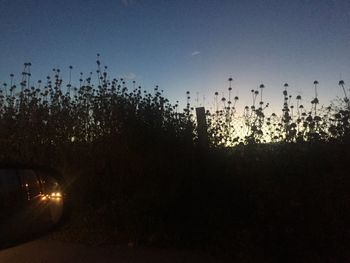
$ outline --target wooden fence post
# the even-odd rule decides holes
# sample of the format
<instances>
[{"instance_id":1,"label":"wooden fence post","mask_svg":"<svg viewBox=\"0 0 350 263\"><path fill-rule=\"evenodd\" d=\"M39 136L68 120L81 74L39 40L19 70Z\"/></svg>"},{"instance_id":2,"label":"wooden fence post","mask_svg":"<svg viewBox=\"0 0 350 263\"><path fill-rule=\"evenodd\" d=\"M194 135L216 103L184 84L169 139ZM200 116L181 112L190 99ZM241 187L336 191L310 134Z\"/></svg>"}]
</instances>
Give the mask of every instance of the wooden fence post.
<instances>
[{"instance_id":1,"label":"wooden fence post","mask_svg":"<svg viewBox=\"0 0 350 263\"><path fill-rule=\"evenodd\" d=\"M208 148L209 144L208 137L207 125L206 120L205 108L203 107L197 107L196 109L197 125L197 129L199 145L204 148Z\"/></svg>"}]
</instances>

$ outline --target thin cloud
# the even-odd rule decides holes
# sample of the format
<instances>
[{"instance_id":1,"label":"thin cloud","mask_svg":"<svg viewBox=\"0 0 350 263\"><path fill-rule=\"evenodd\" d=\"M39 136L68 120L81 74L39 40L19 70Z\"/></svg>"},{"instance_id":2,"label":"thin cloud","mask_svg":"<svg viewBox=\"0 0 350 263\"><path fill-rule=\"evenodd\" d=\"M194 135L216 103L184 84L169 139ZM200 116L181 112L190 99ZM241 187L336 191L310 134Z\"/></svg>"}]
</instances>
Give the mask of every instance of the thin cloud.
<instances>
[{"instance_id":1,"label":"thin cloud","mask_svg":"<svg viewBox=\"0 0 350 263\"><path fill-rule=\"evenodd\" d=\"M126 80L135 80L137 76L136 75L135 73L131 72L122 76L119 77L122 78Z\"/></svg>"},{"instance_id":2,"label":"thin cloud","mask_svg":"<svg viewBox=\"0 0 350 263\"><path fill-rule=\"evenodd\" d=\"M199 51L195 51L191 53L191 56L197 56L202 53Z\"/></svg>"}]
</instances>

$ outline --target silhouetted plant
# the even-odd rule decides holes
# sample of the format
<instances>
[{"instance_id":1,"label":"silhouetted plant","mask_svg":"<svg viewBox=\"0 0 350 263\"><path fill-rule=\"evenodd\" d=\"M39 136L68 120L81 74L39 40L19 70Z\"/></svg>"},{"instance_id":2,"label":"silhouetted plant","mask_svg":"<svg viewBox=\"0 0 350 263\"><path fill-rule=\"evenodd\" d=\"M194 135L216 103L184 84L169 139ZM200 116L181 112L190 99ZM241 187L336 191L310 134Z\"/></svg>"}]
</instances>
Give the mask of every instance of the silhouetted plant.
<instances>
[{"instance_id":1,"label":"silhouetted plant","mask_svg":"<svg viewBox=\"0 0 350 263\"><path fill-rule=\"evenodd\" d=\"M14 80L14 74L10 74L10 88L4 83L0 98L0 116L1 128L0 132L1 140L6 141L13 150L8 151L6 155L16 155L19 151L22 155L36 159L31 150L31 146L46 148L62 146L74 143L81 143L88 144L100 139L113 136L121 137L131 143L155 143L159 143L163 140L178 140L189 143L193 142L195 134L192 112L189 102L183 113L179 113L176 106L171 105L168 99L164 98L158 86L154 90L154 94L142 91L141 87L136 88L136 82L133 80L133 88L130 92L123 79L110 79L106 67L101 66L100 58L98 54L96 75L91 72L85 78L81 72L78 88L72 84L72 66L69 67L69 78L64 92L64 82L62 78L60 69L52 69L52 75L47 77L45 84L40 80L31 87L30 63L25 63L20 84L21 90L16 92L17 87ZM92 80L96 76L96 83Z\"/></svg>"},{"instance_id":2,"label":"silhouetted plant","mask_svg":"<svg viewBox=\"0 0 350 263\"><path fill-rule=\"evenodd\" d=\"M232 87L231 86L232 78L230 78L229 97L228 102L224 96L221 100L222 106L221 108L218 98L218 92L215 93L215 113L207 113L211 136L213 145L233 146L242 143L248 144L253 143L278 142L288 142L290 143L312 141L326 142L337 138L340 140L348 134L349 126L348 122L349 102L346 91L344 81L339 81L339 85L342 89L344 93L344 99L340 101L338 106L332 105L328 107L319 106L318 94L317 91L318 81L314 81L314 89L315 95L311 102L311 107L308 112L305 107L301 102L302 99L300 95L296 95L296 106L293 105L292 98L288 91L289 83L284 83L282 115L279 116L273 113L270 117L266 118L264 111L269 105L263 101L263 91L265 87L262 83L257 90L251 89L252 102L252 106L245 106L241 116L235 111L233 115L231 110L235 108L230 100Z\"/></svg>"},{"instance_id":3,"label":"silhouetted plant","mask_svg":"<svg viewBox=\"0 0 350 263\"><path fill-rule=\"evenodd\" d=\"M54 69L46 79L33 82L30 72L31 64L26 62L18 85L14 73L10 75L9 83L3 83L0 94L0 161L12 160L47 164L61 169L68 180L71 193L78 209L73 209L77 223L71 222L73 230L103 227L109 236L126 230L129 238L151 243L174 244L205 247L221 245L229 251L239 244L258 247L258 251L269 247L276 251L276 242L286 249L305 246L309 252L310 244L338 245L346 233L349 220L348 170L347 163L349 155L350 129L349 102L344 81L338 83L345 96L327 107L320 107L317 97L317 83L315 83L315 97L310 105L298 94L294 101L288 83L284 84L281 92L283 103L281 114L266 114L265 87L262 83L257 89L251 89L252 104L245 106L242 113L237 112L238 96L233 95L232 78L229 78L228 97L220 96L218 91L214 93L214 109L206 111L210 149L196 148L197 136L190 91L186 92L186 104L184 110L179 110L179 102L172 104L163 95L163 91L157 86L150 93L133 81L111 77L98 54L96 73L80 74L77 86L72 78L73 66L69 66L69 80L63 81L61 69ZM234 254L240 254L240 245L232 250ZM333 242L334 235L338 235L337 242Z\"/></svg>"}]
</instances>

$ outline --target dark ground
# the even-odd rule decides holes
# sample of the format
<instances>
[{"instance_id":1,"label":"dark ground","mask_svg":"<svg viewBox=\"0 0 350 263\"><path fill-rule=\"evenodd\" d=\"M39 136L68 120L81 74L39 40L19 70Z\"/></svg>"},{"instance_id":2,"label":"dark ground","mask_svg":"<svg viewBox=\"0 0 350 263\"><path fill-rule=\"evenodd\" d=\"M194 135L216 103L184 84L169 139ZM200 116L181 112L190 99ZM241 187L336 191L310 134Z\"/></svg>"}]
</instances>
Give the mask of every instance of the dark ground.
<instances>
[{"instance_id":1,"label":"dark ground","mask_svg":"<svg viewBox=\"0 0 350 263\"><path fill-rule=\"evenodd\" d=\"M217 259L202 252L196 252L184 250L149 248L143 248L139 247L135 248L126 245L122 246L113 245L100 247L80 244L55 241L42 237L42 238L12 247L6 249L0 250L0 263L41 263L82 262L86 263L99 262L131 263L146 262L158 263L165 262L173 263L200 262L206 263L213 262L225 262Z\"/></svg>"}]
</instances>

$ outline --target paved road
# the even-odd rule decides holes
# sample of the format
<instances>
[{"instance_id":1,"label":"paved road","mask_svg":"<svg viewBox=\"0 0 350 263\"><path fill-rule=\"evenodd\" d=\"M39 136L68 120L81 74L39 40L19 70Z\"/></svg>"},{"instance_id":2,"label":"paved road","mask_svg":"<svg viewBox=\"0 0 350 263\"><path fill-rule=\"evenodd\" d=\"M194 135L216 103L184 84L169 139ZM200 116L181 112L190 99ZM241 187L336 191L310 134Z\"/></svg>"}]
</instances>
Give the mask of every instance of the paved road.
<instances>
[{"instance_id":1,"label":"paved road","mask_svg":"<svg viewBox=\"0 0 350 263\"><path fill-rule=\"evenodd\" d=\"M186 251L163 249L141 248L133 248L117 246L95 247L79 244L66 243L62 242L45 239L37 239L39 240L32 241L6 249L0 250L0 263L51 263L62 262L66 263L73 262L82 262L86 263L95 262L135 263L143 263L147 262L152 263L165 263L208 262L221 262L207 255Z\"/></svg>"}]
</instances>

